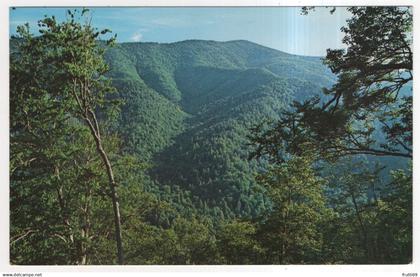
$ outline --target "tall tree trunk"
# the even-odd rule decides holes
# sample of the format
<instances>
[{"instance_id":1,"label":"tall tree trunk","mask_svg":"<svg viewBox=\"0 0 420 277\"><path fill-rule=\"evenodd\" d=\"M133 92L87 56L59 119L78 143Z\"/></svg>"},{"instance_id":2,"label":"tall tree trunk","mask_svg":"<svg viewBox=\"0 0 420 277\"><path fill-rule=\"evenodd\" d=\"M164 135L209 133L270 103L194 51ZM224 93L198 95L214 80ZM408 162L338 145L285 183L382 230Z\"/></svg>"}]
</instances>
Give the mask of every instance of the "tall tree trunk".
<instances>
[{"instance_id":1,"label":"tall tree trunk","mask_svg":"<svg viewBox=\"0 0 420 277\"><path fill-rule=\"evenodd\" d=\"M121 219L119 207L119 200L116 188L117 185L115 181L111 163L103 147L98 121L92 107L89 103L89 97L90 93L89 88L89 84L87 80L81 81L79 87L77 79L73 79L73 94L79 107L80 113L88 126L95 141L97 151L105 167L108 178L111 199L113 206L115 230L115 234L117 247L118 264L122 265L124 262L122 240L121 223ZM80 98L77 92L78 87L80 90Z\"/></svg>"},{"instance_id":2,"label":"tall tree trunk","mask_svg":"<svg viewBox=\"0 0 420 277\"><path fill-rule=\"evenodd\" d=\"M123 253L122 239L121 224L121 219L119 207L119 200L118 195L116 189L116 184L111 164L107 155L102 145L102 141L100 135L97 120L92 111L89 113L93 114L91 117L94 121L94 125L88 116L86 119L92 134L95 140L97 150L105 166L108 177L110 193L111 200L112 200L114 216L115 232L118 256L118 262L121 266L124 262Z\"/></svg>"}]
</instances>

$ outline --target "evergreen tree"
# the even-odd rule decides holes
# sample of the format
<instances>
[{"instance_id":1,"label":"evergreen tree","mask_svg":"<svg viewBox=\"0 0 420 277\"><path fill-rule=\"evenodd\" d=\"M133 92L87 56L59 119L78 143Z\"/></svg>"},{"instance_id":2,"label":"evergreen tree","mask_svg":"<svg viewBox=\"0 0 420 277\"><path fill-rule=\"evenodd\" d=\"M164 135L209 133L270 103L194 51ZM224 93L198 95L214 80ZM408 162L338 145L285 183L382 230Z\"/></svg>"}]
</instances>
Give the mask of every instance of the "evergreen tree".
<instances>
[{"instance_id":1,"label":"evergreen tree","mask_svg":"<svg viewBox=\"0 0 420 277\"><path fill-rule=\"evenodd\" d=\"M364 154L380 156L392 156L412 158L412 94L411 90L412 74L412 9L405 7L352 7L347 9L353 14L342 29L344 33L343 42L348 49L333 50L327 49L327 56L324 61L338 77L338 81L330 89L325 89L324 103L320 97L316 96L302 102L295 102L290 111L284 113L279 121L268 129L261 127L255 128L256 156L278 149L279 159L286 159L285 153L293 153L299 156L308 146L316 149L322 159L336 159L343 156Z\"/></svg>"},{"instance_id":2,"label":"evergreen tree","mask_svg":"<svg viewBox=\"0 0 420 277\"><path fill-rule=\"evenodd\" d=\"M286 163L273 165L263 174L258 177L258 181L267 188L271 200L273 204L272 210L259 224L258 235L258 239L266 250L267 255L266 259L272 263L285 264L308 263L316 263L320 261L323 240L322 233L319 227L322 220L329 215L330 211L326 206L323 191L324 181L316 175L312 166L313 160L309 155L304 157L295 157Z\"/></svg>"}]
</instances>

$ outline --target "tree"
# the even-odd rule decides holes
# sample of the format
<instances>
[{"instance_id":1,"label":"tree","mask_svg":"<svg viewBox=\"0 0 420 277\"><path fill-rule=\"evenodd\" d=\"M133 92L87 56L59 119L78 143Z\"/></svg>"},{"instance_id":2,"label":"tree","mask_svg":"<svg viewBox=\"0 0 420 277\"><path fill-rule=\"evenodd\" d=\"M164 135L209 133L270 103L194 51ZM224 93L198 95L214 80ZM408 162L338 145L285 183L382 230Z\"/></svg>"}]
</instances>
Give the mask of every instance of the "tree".
<instances>
[{"instance_id":1,"label":"tree","mask_svg":"<svg viewBox=\"0 0 420 277\"><path fill-rule=\"evenodd\" d=\"M297 157L293 158L286 163L272 165L267 172L259 176L258 180L267 190L273 205L272 211L263 219L259 223L259 227L257 233L259 242L266 248L267 257L265 258L272 263L286 264L307 263L315 263L320 260L323 241L322 233L319 227L322 221L327 218L330 211L326 207L323 192L324 180L316 175L312 167L313 160L309 155L304 157Z\"/></svg>"},{"instance_id":2,"label":"tree","mask_svg":"<svg viewBox=\"0 0 420 277\"><path fill-rule=\"evenodd\" d=\"M412 262L413 248L413 208L412 185L413 181L411 168L409 171L397 170L391 173L392 178L390 183L384 188L383 197L378 203L378 223L376 228L381 237L381 258L387 262L407 264Z\"/></svg>"},{"instance_id":3,"label":"tree","mask_svg":"<svg viewBox=\"0 0 420 277\"><path fill-rule=\"evenodd\" d=\"M290 111L283 113L281 120L269 129L260 126L254 129L255 133L256 155L264 155L277 148L280 160L287 158L287 153L300 155L307 147L317 149L321 158L336 159L343 156L364 154L380 156L393 156L412 158L412 95L411 91L412 73L412 12L411 8L393 7L352 7L347 9L353 15L347 22L347 26L342 28L344 35L343 42L348 49L328 50L324 62L339 79L330 89L324 89L324 102L319 96L313 97L301 103L295 101Z\"/></svg>"},{"instance_id":4,"label":"tree","mask_svg":"<svg viewBox=\"0 0 420 277\"><path fill-rule=\"evenodd\" d=\"M257 157L267 161L275 166L288 164L297 158L304 158L309 153L314 153L314 161L318 165L323 164L327 167L332 165L322 161L335 162L344 167L336 172L323 171L324 174L334 179L330 184L334 193L327 194L328 204L334 211L330 220L323 221L324 235L328 237L327 243L323 246L327 255L327 261L342 263L379 263L409 261L411 257L411 207L411 177L401 170L401 182L394 180L392 186L388 186L389 193L377 193L384 190L381 184L385 178L379 176L379 171L373 172L369 169L357 169L355 163L361 155L397 157L405 159L412 159L412 12L411 8L403 7L352 7L347 9L352 15L343 29L344 37L343 42L348 49L332 50L328 48L324 61L338 78L332 87L324 89L324 96L316 96L302 102L294 102L289 110L282 113L280 120L275 123L263 123L253 129L251 138L255 147L252 157ZM346 156L354 156L350 166L342 159ZM306 180L297 172L295 178L302 182ZM399 213L399 219L403 224L393 221ZM306 13L313 8L305 8L302 13Z\"/></svg>"},{"instance_id":5,"label":"tree","mask_svg":"<svg viewBox=\"0 0 420 277\"><path fill-rule=\"evenodd\" d=\"M45 83L41 83L37 80L32 78L33 86L24 87L23 90L35 88L44 92L45 101L52 101L56 104L55 111L63 117L71 117L75 120L82 120L88 128L96 146L96 151L100 158L108 178L109 187L107 193L111 197L114 213L115 235L117 247L119 264L123 264L123 254L121 232L121 221L119 207L119 203L113 169L107 152L104 148L104 144L99 121L96 115L97 112L115 112L116 103L107 96L114 91L110 83L104 76L108 68L103 58L104 48L98 40L99 35L105 35L109 30L98 31L90 26L89 19L84 16L88 10L83 9L80 19L76 21L77 9L73 12L69 11L67 21L58 24L54 16L46 18L38 22L40 36L34 37L29 31L29 25L22 26L18 29L20 36L19 41L22 46L22 51L17 54L19 58L27 61L32 60L35 65L29 67L42 72L48 72L48 78L44 78ZM107 41L108 45L114 41L115 37ZM84 18L86 23L80 23Z\"/></svg>"},{"instance_id":6,"label":"tree","mask_svg":"<svg viewBox=\"0 0 420 277\"><path fill-rule=\"evenodd\" d=\"M96 189L96 176L97 162L90 158L93 149L86 146L93 144L87 128L76 123L68 112L69 102L60 101L60 97L49 88L53 87L53 68L45 66L45 53L37 38L30 36L27 27L17 28L22 38L11 40L10 85L10 163L11 251L11 262L21 264L85 264L86 258L85 245L87 241L85 235L81 235L89 225L90 213L82 213L83 208L91 205L90 193ZM89 197L79 197L84 195Z\"/></svg>"},{"instance_id":7,"label":"tree","mask_svg":"<svg viewBox=\"0 0 420 277\"><path fill-rule=\"evenodd\" d=\"M328 240L329 248L333 253L331 258L333 262L344 263L361 263L365 264L374 263L384 263L384 261L379 259L380 248L384 245L378 243L381 232L375 229L377 222L377 205L381 195L380 194L382 188L381 179L379 173L385 168L380 166L373 167L366 161L358 161L354 159L347 158L342 160L336 164L328 166L324 173L327 177L328 183L327 187L328 205L334 212L334 217L327 223L327 235L331 238Z\"/></svg>"},{"instance_id":8,"label":"tree","mask_svg":"<svg viewBox=\"0 0 420 277\"><path fill-rule=\"evenodd\" d=\"M376 165L372 166L366 161L357 161L353 159L347 159L329 167L324 174L328 176L327 204L334 212L334 216L328 220L323 228L326 237L328 237L326 248L328 260L335 263L368 264L409 263L412 257L412 217L411 170L406 171L402 170L392 171L388 182L381 178L380 173L385 167Z\"/></svg>"},{"instance_id":9,"label":"tree","mask_svg":"<svg viewBox=\"0 0 420 277\"><path fill-rule=\"evenodd\" d=\"M221 224L218 234L218 240L220 252L224 259L223 264L256 264L262 262L261 258L263 253L263 249L259 244L256 236L257 230L256 226L252 222L233 220L234 221L225 222Z\"/></svg>"}]
</instances>

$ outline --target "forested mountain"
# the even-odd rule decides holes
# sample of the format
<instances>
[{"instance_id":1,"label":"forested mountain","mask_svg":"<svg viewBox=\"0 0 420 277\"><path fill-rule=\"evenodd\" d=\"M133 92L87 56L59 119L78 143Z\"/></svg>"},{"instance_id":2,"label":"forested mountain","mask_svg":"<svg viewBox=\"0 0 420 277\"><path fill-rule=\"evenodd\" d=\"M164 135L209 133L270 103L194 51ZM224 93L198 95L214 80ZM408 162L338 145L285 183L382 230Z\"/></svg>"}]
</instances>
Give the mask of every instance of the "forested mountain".
<instances>
[{"instance_id":1,"label":"forested mountain","mask_svg":"<svg viewBox=\"0 0 420 277\"><path fill-rule=\"evenodd\" d=\"M347 49L327 50L326 58L291 55L247 41L224 42L193 40L170 43L115 43L115 36L103 41L100 36L110 33L108 29L99 31L89 24L88 9L67 11L67 20L59 23L54 16L39 20L39 35L34 35L27 24L18 27L17 34L10 43L10 264L78 264L399 264L412 262L412 77L412 12L410 8L388 7L348 7L352 17L342 29Z\"/></svg>"},{"instance_id":2,"label":"forested mountain","mask_svg":"<svg viewBox=\"0 0 420 277\"><path fill-rule=\"evenodd\" d=\"M248 161L249 151L249 129L264 120L274 120L294 100L301 100L321 92L321 88L330 86L335 78L319 58L292 55L246 41L235 41L223 42L192 40L168 44L148 43L122 43L106 52L106 59L110 65L110 77L124 103L117 128L123 136L124 147L128 153L137 155L141 160L150 164L148 174L161 190L180 190L188 194L194 206L218 218L242 216L256 216L269 205L255 181L254 176L259 170L255 161Z\"/></svg>"}]
</instances>

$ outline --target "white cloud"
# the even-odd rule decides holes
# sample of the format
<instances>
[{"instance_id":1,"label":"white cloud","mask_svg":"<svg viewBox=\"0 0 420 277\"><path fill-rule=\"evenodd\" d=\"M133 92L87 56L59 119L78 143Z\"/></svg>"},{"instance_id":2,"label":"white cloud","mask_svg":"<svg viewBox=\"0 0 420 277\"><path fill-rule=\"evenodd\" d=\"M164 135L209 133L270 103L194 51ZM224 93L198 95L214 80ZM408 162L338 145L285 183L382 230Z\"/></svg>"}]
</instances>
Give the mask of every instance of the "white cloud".
<instances>
[{"instance_id":1,"label":"white cloud","mask_svg":"<svg viewBox=\"0 0 420 277\"><path fill-rule=\"evenodd\" d=\"M132 41L137 42L142 41L140 40L144 37L143 36L140 32L138 32L134 33L131 37Z\"/></svg>"}]
</instances>

